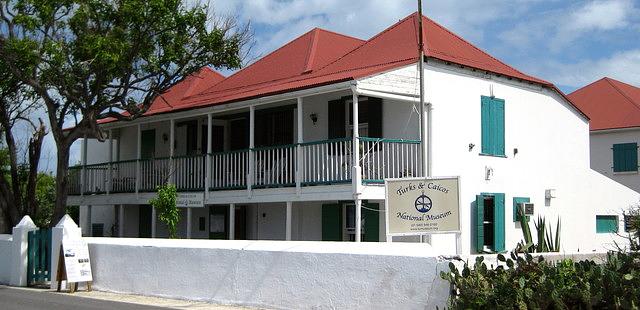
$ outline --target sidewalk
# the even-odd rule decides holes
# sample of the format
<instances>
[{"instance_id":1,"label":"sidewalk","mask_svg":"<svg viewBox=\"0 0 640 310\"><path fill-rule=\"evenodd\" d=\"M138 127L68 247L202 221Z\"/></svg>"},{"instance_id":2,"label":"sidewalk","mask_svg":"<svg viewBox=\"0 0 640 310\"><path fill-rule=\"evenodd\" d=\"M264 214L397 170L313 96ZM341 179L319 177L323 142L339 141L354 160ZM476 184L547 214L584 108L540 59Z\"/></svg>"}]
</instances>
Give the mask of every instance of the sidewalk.
<instances>
[{"instance_id":1,"label":"sidewalk","mask_svg":"<svg viewBox=\"0 0 640 310\"><path fill-rule=\"evenodd\" d=\"M19 287L11 287L0 285L0 289L8 289L14 292L25 292L22 295L35 297L39 295L39 299L50 299L44 295L52 294L58 297L62 297L69 302L75 304L70 299L76 298L86 300L105 301L119 303L124 303L134 305L154 307L169 309L217 310L254 310L260 308L252 308L239 306L215 304L202 301L193 301L156 297L96 291L87 292L82 289L71 294L67 292L55 292L47 288Z\"/></svg>"},{"instance_id":2,"label":"sidewalk","mask_svg":"<svg viewBox=\"0 0 640 310\"><path fill-rule=\"evenodd\" d=\"M114 293L99 291L93 291L89 292L85 291L77 291L70 295L85 298L89 298L93 299L106 300L129 303L143 305L161 307L175 309L213 310L254 310L259 308L251 308L239 306L226 305L222 305L198 301L194 301L174 299L146 296L126 294Z\"/></svg>"}]
</instances>

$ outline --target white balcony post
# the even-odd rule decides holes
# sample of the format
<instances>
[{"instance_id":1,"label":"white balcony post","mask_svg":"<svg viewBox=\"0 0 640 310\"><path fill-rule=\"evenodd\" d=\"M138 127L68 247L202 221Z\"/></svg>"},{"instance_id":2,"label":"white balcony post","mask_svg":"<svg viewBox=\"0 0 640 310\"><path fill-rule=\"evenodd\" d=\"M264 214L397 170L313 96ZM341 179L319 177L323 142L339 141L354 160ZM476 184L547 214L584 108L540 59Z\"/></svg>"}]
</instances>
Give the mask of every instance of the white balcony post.
<instances>
[{"instance_id":1,"label":"white balcony post","mask_svg":"<svg viewBox=\"0 0 640 310\"><path fill-rule=\"evenodd\" d=\"M255 140L255 106L250 106L249 129L249 169L249 173L247 177L247 186L248 196L251 197L251 191L254 180L255 172L254 173L255 167L254 168L255 162L254 154Z\"/></svg>"},{"instance_id":2,"label":"white balcony post","mask_svg":"<svg viewBox=\"0 0 640 310\"><path fill-rule=\"evenodd\" d=\"M292 239L292 202L287 200L286 205L286 241L291 241Z\"/></svg>"},{"instance_id":3,"label":"white balcony post","mask_svg":"<svg viewBox=\"0 0 640 310\"><path fill-rule=\"evenodd\" d=\"M187 216L187 222L186 237L187 239L191 239L192 233L192 208L188 207L187 208L187 213L186 218Z\"/></svg>"},{"instance_id":4,"label":"white balcony post","mask_svg":"<svg viewBox=\"0 0 640 310\"><path fill-rule=\"evenodd\" d=\"M123 203L118 206L119 208L118 216L119 216L118 222L119 226L118 231L119 237L124 237L124 213L125 211Z\"/></svg>"},{"instance_id":5,"label":"white balcony post","mask_svg":"<svg viewBox=\"0 0 640 310\"><path fill-rule=\"evenodd\" d=\"M205 166L206 171L205 180L205 199L209 199L209 188L211 184L212 166L212 155L211 157L212 149L212 115L210 112L207 116L207 142L206 151L207 153L205 157L206 161Z\"/></svg>"},{"instance_id":6,"label":"white balcony post","mask_svg":"<svg viewBox=\"0 0 640 310\"><path fill-rule=\"evenodd\" d=\"M230 204L229 207L229 240L235 240L235 204Z\"/></svg>"},{"instance_id":7,"label":"white balcony post","mask_svg":"<svg viewBox=\"0 0 640 310\"><path fill-rule=\"evenodd\" d=\"M112 186L113 175L112 171L113 151L113 132L114 131L110 130L108 131L109 139L108 145L109 149L108 160L109 161L108 166L108 175L106 193L107 195L110 194Z\"/></svg>"},{"instance_id":8,"label":"white balcony post","mask_svg":"<svg viewBox=\"0 0 640 310\"><path fill-rule=\"evenodd\" d=\"M141 156L141 126L139 123L137 126L137 146L136 175L135 190L136 196L138 193L140 188L141 168L140 164Z\"/></svg>"},{"instance_id":9,"label":"white balcony post","mask_svg":"<svg viewBox=\"0 0 640 310\"><path fill-rule=\"evenodd\" d=\"M85 189L86 191L87 177L86 173L87 157L87 151L88 139L86 134L85 134L82 141L81 159L82 163L81 180L81 196L83 196Z\"/></svg>"},{"instance_id":10,"label":"white balcony post","mask_svg":"<svg viewBox=\"0 0 640 310\"><path fill-rule=\"evenodd\" d=\"M173 159L175 150L175 120L171 118L170 123L170 146L169 155L170 159L168 160L170 161L169 166L169 175L168 182L174 184L175 184L175 164Z\"/></svg>"},{"instance_id":11,"label":"white balcony post","mask_svg":"<svg viewBox=\"0 0 640 310\"><path fill-rule=\"evenodd\" d=\"M361 242L362 238L361 234L362 232L361 222L362 216L362 211L361 213L362 207L362 200L358 199L355 199L355 212L356 210L355 219L355 241L357 242Z\"/></svg>"},{"instance_id":12,"label":"white balcony post","mask_svg":"<svg viewBox=\"0 0 640 310\"><path fill-rule=\"evenodd\" d=\"M361 201L359 198L361 191L361 173L359 147L359 122L358 113L359 109L358 104L358 94L355 86L352 86L352 112L353 134L352 132L353 140L353 176L352 176L354 196L356 212L356 237L356 242L361 242Z\"/></svg>"},{"instance_id":13,"label":"white balcony post","mask_svg":"<svg viewBox=\"0 0 640 310\"><path fill-rule=\"evenodd\" d=\"M301 143L303 143L303 98L298 96L297 101L297 131L296 162L296 194L299 196L301 193L302 171L302 167L303 163L302 158L302 147Z\"/></svg>"}]
</instances>

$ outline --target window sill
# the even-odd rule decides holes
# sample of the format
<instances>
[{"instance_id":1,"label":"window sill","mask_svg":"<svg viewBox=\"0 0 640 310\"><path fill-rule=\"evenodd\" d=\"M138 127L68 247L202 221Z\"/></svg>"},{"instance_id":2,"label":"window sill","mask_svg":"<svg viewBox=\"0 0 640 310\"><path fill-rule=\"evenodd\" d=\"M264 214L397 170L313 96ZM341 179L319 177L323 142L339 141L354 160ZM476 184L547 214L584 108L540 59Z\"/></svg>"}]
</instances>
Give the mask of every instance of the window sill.
<instances>
[{"instance_id":1,"label":"window sill","mask_svg":"<svg viewBox=\"0 0 640 310\"><path fill-rule=\"evenodd\" d=\"M479 153L479 156L496 157L503 158L507 158L507 156L505 155L491 154L483 153Z\"/></svg>"},{"instance_id":2,"label":"window sill","mask_svg":"<svg viewBox=\"0 0 640 310\"><path fill-rule=\"evenodd\" d=\"M613 175L629 175L638 174L638 173L637 169L636 171L623 171L613 172Z\"/></svg>"}]
</instances>

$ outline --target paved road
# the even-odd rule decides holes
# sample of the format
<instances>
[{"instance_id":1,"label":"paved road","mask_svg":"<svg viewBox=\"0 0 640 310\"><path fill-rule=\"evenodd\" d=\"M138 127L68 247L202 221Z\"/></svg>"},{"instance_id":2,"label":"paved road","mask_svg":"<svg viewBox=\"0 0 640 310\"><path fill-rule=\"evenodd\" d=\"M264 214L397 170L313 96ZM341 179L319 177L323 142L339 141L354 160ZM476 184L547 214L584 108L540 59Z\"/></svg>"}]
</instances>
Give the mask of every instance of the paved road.
<instances>
[{"instance_id":1,"label":"paved road","mask_svg":"<svg viewBox=\"0 0 640 310\"><path fill-rule=\"evenodd\" d=\"M150 306L120 302L79 297L71 295L67 293L58 293L47 290L11 288L4 286L0 286L0 308L6 310L38 310L42 309L53 310L89 309L94 310L110 310L114 309L141 310L171 309L162 307Z\"/></svg>"}]
</instances>

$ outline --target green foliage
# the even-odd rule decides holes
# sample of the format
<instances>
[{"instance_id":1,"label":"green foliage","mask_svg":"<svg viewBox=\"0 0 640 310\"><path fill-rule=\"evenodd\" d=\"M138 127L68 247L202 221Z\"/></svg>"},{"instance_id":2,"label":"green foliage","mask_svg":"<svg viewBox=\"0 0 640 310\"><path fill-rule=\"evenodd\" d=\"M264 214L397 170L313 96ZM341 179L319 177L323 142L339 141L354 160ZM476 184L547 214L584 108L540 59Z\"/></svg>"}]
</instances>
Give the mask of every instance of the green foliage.
<instances>
[{"instance_id":1,"label":"green foliage","mask_svg":"<svg viewBox=\"0 0 640 310\"><path fill-rule=\"evenodd\" d=\"M453 262L449 264L449 272L441 272L441 277L452 284L453 289L449 304L452 309L590 309L594 308L617 309L637 309L640 305L640 252L610 252L604 264L598 264L590 260L577 262L567 259L554 263L545 260L541 257L534 258L530 253L521 254L511 253L509 259L500 253L497 260L501 263L495 269L487 267L482 256L478 257L472 267L466 261L459 270Z\"/></svg>"},{"instance_id":2,"label":"green foliage","mask_svg":"<svg viewBox=\"0 0 640 310\"><path fill-rule=\"evenodd\" d=\"M49 227L51 216L53 212L55 201L55 178L49 174L41 173L38 176L36 187L36 201L38 205L38 211L36 215L32 216L35 224L39 227Z\"/></svg>"},{"instance_id":3,"label":"green foliage","mask_svg":"<svg viewBox=\"0 0 640 310\"><path fill-rule=\"evenodd\" d=\"M169 238L177 238L177 226L180 220L180 214L176 205L177 193L175 185L171 184L165 184L167 185L158 186L157 191L157 197L148 201L156 210L158 219L166 225L169 232Z\"/></svg>"},{"instance_id":4,"label":"green foliage","mask_svg":"<svg viewBox=\"0 0 640 310\"><path fill-rule=\"evenodd\" d=\"M528 221L528 217L524 215L524 211L521 206L518 206L517 211L519 220L523 234L523 240L517 244L515 251L519 253L531 253L556 252L560 252L560 241L561 223L558 218L555 234L551 227L546 227L546 219L539 216L534 224L537 235L537 243L534 243Z\"/></svg>"}]
</instances>

